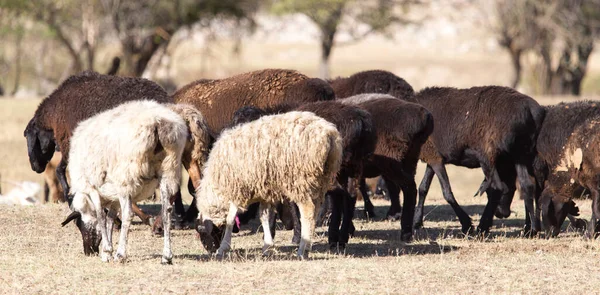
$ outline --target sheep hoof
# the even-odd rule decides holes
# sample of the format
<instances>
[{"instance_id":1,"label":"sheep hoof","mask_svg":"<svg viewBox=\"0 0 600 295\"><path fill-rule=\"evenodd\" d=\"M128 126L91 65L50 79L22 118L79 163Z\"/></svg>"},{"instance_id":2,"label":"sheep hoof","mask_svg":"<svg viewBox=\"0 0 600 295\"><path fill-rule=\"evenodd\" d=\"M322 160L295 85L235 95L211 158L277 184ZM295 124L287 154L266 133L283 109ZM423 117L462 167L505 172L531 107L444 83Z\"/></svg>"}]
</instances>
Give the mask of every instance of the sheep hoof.
<instances>
[{"instance_id":1,"label":"sheep hoof","mask_svg":"<svg viewBox=\"0 0 600 295\"><path fill-rule=\"evenodd\" d=\"M117 262L121 263L125 263L127 259L126 256L119 253L117 253L114 258L114 261Z\"/></svg>"},{"instance_id":2,"label":"sheep hoof","mask_svg":"<svg viewBox=\"0 0 600 295\"><path fill-rule=\"evenodd\" d=\"M393 221L398 221L400 218L401 217L401 213L388 213L387 218L388 220Z\"/></svg>"},{"instance_id":3,"label":"sheep hoof","mask_svg":"<svg viewBox=\"0 0 600 295\"><path fill-rule=\"evenodd\" d=\"M577 230L585 230L587 227L587 222L584 220L576 217L575 222L572 226Z\"/></svg>"},{"instance_id":4,"label":"sheep hoof","mask_svg":"<svg viewBox=\"0 0 600 295\"><path fill-rule=\"evenodd\" d=\"M401 234L401 241L408 243L412 242L413 238L413 236L412 232L406 232Z\"/></svg>"},{"instance_id":5,"label":"sheep hoof","mask_svg":"<svg viewBox=\"0 0 600 295\"><path fill-rule=\"evenodd\" d=\"M168 258L163 256L161 260L161 264L164 265L172 265L172 258Z\"/></svg>"},{"instance_id":6,"label":"sheep hoof","mask_svg":"<svg viewBox=\"0 0 600 295\"><path fill-rule=\"evenodd\" d=\"M421 220L419 221L415 221L413 225L413 228L416 229L422 229L423 227L423 221Z\"/></svg>"},{"instance_id":7,"label":"sheep hoof","mask_svg":"<svg viewBox=\"0 0 600 295\"><path fill-rule=\"evenodd\" d=\"M109 253L102 253L101 256L101 261L106 263L110 262L110 260L111 254Z\"/></svg>"},{"instance_id":8,"label":"sheep hoof","mask_svg":"<svg viewBox=\"0 0 600 295\"><path fill-rule=\"evenodd\" d=\"M461 232L465 235L472 235L476 234L474 230L474 228L472 224L467 224L469 225L463 225L461 229Z\"/></svg>"}]
</instances>

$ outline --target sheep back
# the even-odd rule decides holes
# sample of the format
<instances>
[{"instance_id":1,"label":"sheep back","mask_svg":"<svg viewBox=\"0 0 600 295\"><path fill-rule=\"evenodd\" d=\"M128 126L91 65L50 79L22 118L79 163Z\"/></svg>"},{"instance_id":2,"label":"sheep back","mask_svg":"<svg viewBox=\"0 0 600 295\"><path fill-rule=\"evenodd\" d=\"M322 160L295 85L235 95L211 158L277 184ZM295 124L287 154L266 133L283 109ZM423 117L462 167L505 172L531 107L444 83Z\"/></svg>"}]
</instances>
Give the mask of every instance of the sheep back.
<instances>
[{"instance_id":1,"label":"sheep back","mask_svg":"<svg viewBox=\"0 0 600 295\"><path fill-rule=\"evenodd\" d=\"M173 98L176 103L188 103L199 109L205 117L211 131L216 135L226 126L230 123L234 112L241 107L250 105L262 108L273 106L285 102L311 102L323 100L332 100L336 97L327 82L319 79L312 79L296 71L277 69L267 69L238 75L223 79L213 80L204 79L188 84L174 94Z\"/></svg>"},{"instance_id":2,"label":"sheep back","mask_svg":"<svg viewBox=\"0 0 600 295\"><path fill-rule=\"evenodd\" d=\"M51 94L42 101L38 107L32 120L41 129L53 131L55 139L64 157L69 155L69 140L74 130L79 122L99 113L112 108L124 102L135 100L153 100L163 103L171 102L171 98L167 94L164 89L157 84L149 80L141 78L110 76L87 71L70 77L66 80Z\"/></svg>"},{"instance_id":3,"label":"sheep back","mask_svg":"<svg viewBox=\"0 0 600 295\"><path fill-rule=\"evenodd\" d=\"M325 191L336 176L340 167L343 147L341 136L333 124L309 112L290 112L284 114L260 117L260 119L225 130L216 142L206 163L201 184L199 189L197 202L199 211L210 216L216 224L223 221L231 202L244 209L250 204L259 200L270 202L282 201L286 197L295 202L302 202L317 198L323 198Z\"/></svg>"},{"instance_id":4,"label":"sheep back","mask_svg":"<svg viewBox=\"0 0 600 295\"><path fill-rule=\"evenodd\" d=\"M473 167L460 162L457 156L462 153L461 149L467 147L485 155L492 160L499 154L506 153L516 158L534 152L535 144L545 113L544 109L532 98L508 87L494 86L483 86L464 89L459 89L448 87L432 87L423 89L414 96L415 101L429 110L435 118L435 125L431 141L427 142L424 151L431 151L431 154L422 154L422 159L428 162L439 157L438 153L453 164L464 165L471 168L479 167L477 162Z\"/></svg>"},{"instance_id":5,"label":"sheep back","mask_svg":"<svg viewBox=\"0 0 600 295\"><path fill-rule=\"evenodd\" d=\"M345 78L337 78L329 81L329 82L333 89L337 98L347 98L358 94L371 93L389 94L397 98L406 99L414 95L413 87L403 79L390 72L381 70L371 70L357 73Z\"/></svg>"},{"instance_id":6,"label":"sheep back","mask_svg":"<svg viewBox=\"0 0 600 295\"><path fill-rule=\"evenodd\" d=\"M104 199L118 200L119 196L143 199L150 197L156 187L143 193L150 195L140 195L140 188L149 181L162 177L169 177L168 182L172 184L168 189L172 195L179 187L181 168L181 157L188 135L188 127L179 115L163 105L152 101L137 101L126 103L96 115L80 123L74 132L71 142L70 163L69 167L72 192L89 194L93 190L97 190Z\"/></svg>"}]
</instances>

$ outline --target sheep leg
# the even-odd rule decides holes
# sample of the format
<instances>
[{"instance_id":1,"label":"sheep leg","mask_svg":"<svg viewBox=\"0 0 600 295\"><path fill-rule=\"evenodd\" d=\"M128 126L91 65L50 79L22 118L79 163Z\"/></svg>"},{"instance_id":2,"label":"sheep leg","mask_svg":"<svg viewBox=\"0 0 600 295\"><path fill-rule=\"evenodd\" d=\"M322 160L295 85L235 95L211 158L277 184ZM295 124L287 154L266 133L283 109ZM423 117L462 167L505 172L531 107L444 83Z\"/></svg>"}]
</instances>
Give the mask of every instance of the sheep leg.
<instances>
[{"instance_id":1,"label":"sheep leg","mask_svg":"<svg viewBox=\"0 0 600 295\"><path fill-rule=\"evenodd\" d=\"M259 206L260 218L263 229L263 234L264 244L262 249L263 255L267 255L269 249L273 247L274 243L272 234L271 233L271 219L273 214L272 209L270 204L261 202Z\"/></svg>"},{"instance_id":2,"label":"sheep leg","mask_svg":"<svg viewBox=\"0 0 600 295\"><path fill-rule=\"evenodd\" d=\"M368 196L368 192L366 182L364 176L360 181L359 185L359 189L363 197L364 205L364 212L365 216L367 219L371 219L376 217L374 206L371 201L369 197L368 200L364 198L364 196Z\"/></svg>"},{"instance_id":3,"label":"sheep leg","mask_svg":"<svg viewBox=\"0 0 600 295\"><path fill-rule=\"evenodd\" d=\"M123 263L126 261L127 257L126 248L129 229L132 219L132 202L130 196L125 196L121 197L120 196L121 214L122 222L119 240L119 244L114 259L115 261Z\"/></svg>"},{"instance_id":4,"label":"sheep leg","mask_svg":"<svg viewBox=\"0 0 600 295\"><path fill-rule=\"evenodd\" d=\"M107 213L106 223L107 233L107 241L110 246L111 244L111 252L112 250L112 240L115 221L117 217L117 213L113 210L109 210Z\"/></svg>"},{"instance_id":5,"label":"sheep leg","mask_svg":"<svg viewBox=\"0 0 600 295\"><path fill-rule=\"evenodd\" d=\"M144 213L137 205L138 204L133 203L132 205L132 209L135 215L139 217L141 220L143 224L150 225L150 217L149 215Z\"/></svg>"},{"instance_id":6,"label":"sheep leg","mask_svg":"<svg viewBox=\"0 0 600 295\"><path fill-rule=\"evenodd\" d=\"M93 191L90 195L90 197L95 208L97 217L98 217L97 223L97 227L101 233L102 239L102 250L100 254L102 262L109 262L112 254L112 245L108 236L107 227L107 217L104 208L102 207L100 198L97 192ZM111 231L112 234L112 228Z\"/></svg>"},{"instance_id":7,"label":"sheep leg","mask_svg":"<svg viewBox=\"0 0 600 295\"><path fill-rule=\"evenodd\" d=\"M588 237L594 239L598 233L597 228L596 228L598 224L597 222L600 217L600 195L598 189L594 188L592 190L591 188L592 206L592 215L590 225L587 229L587 233Z\"/></svg>"},{"instance_id":8,"label":"sheep leg","mask_svg":"<svg viewBox=\"0 0 600 295\"><path fill-rule=\"evenodd\" d=\"M327 193L329 199L331 203L332 212L330 218L328 226L328 242L330 250L334 251L338 250L338 245L340 237L340 223L342 218L343 198L345 197L340 191L344 190L337 188L332 190Z\"/></svg>"},{"instance_id":9,"label":"sheep leg","mask_svg":"<svg viewBox=\"0 0 600 295\"><path fill-rule=\"evenodd\" d=\"M477 230L481 233L488 233L493 223L493 219L502 198L508 195L512 195L516 189L515 183L516 179L516 173L514 165L506 165L508 158L503 160L499 161L497 166L491 165L490 166L482 165L486 178L490 179L490 185L486 191L488 202L485 207Z\"/></svg>"},{"instance_id":10,"label":"sheep leg","mask_svg":"<svg viewBox=\"0 0 600 295\"><path fill-rule=\"evenodd\" d=\"M552 237L552 232L553 233L556 226L557 221L555 219L555 215L553 214L553 210L552 197L550 193L550 188L545 188L540 198L540 202L542 222L547 238Z\"/></svg>"},{"instance_id":11,"label":"sheep leg","mask_svg":"<svg viewBox=\"0 0 600 295\"><path fill-rule=\"evenodd\" d=\"M163 250L163 254L161 260L161 264L172 264L172 260L173 256L171 245L171 215L173 208L170 201L171 197L168 192L167 186L162 184L161 184L160 188L160 192L162 205L162 216L164 241Z\"/></svg>"},{"instance_id":12,"label":"sheep leg","mask_svg":"<svg viewBox=\"0 0 600 295\"><path fill-rule=\"evenodd\" d=\"M228 214L226 218L226 227L223 239L220 246L217 251L217 258L222 259L226 251L230 250L231 246L232 234L234 224L238 209L233 203L231 203Z\"/></svg>"},{"instance_id":13,"label":"sheep leg","mask_svg":"<svg viewBox=\"0 0 600 295\"><path fill-rule=\"evenodd\" d=\"M463 233L466 234L473 230L473 226L472 221L468 214L462 209L456 200L453 194L445 166L443 163L438 163L436 164L431 164L431 167L437 176L441 186L444 199L449 203L460 221Z\"/></svg>"},{"instance_id":14,"label":"sheep leg","mask_svg":"<svg viewBox=\"0 0 600 295\"><path fill-rule=\"evenodd\" d=\"M315 200L311 200L305 202L297 203L300 211L302 228L301 229L301 239L297 255L299 258L304 259L308 258L308 251L309 253L312 247L311 243L315 224L314 216L315 216L320 205L320 203ZM322 197L325 194L321 194Z\"/></svg>"},{"instance_id":15,"label":"sheep leg","mask_svg":"<svg viewBox=\"0 0 600 295\"><path fill-rule=\"evenodd\" d=\"M69 207L71 205L72 199L69 195L70 188L67 180L66 173L67 163L65 158L67 157L63 156L59 164L56 168L56 175L58 179L63 190L63 194L64 198L68 203Z\"/></svg>"},{"instance_id":16,"label":"sheep leg","mask_svg":"<svg viewBox=\"0 0 600 295\"><path fill-rule=\"evenodd\" d=\"M292 216L293 224L293 234L292 243L295 244L299 244L301 240L301 230L302 226L300 220L300 212L298 206L295 202L289 202L290 210Z\"/></svg>"},{"instance_id":17,"label":"sheep leg","mask_svg":"<svg viewBox=\"0 0 600 295\"><path fill-rule=\"evenodd\" d=\"M367 191L366 186L366 182L364 177L361 177L360 180L359 185L359 189L363 198L364 206L364 211L367 218L370 219L375 217L374 206Z\"/></svg>"},{"instance_id":18,"label":"sheep leg","mask_svg":"<svg viewBox=\"0 0 600 295\"><path fill-rule=\"evenodd\" d=\"M431 166L427 165L423 178L419 186L418 193L419 198L415 210L414 224L413 225L415 229L423 228L423 221L424 203L432 182L435 173Z\"/></svg>"}]
</instances>

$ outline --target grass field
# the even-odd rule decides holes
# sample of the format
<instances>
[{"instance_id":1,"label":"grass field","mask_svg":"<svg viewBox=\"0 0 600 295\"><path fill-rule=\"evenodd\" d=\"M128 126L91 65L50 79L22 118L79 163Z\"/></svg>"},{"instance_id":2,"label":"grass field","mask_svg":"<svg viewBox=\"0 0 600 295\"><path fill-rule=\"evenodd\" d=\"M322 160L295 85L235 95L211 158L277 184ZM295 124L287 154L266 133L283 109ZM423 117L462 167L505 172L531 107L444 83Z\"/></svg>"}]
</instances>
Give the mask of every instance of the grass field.
<instances>
[{"instance_id":1,"label":"grass field","mask_svg":"<svg viewBox=\"0 0 600 295\"><path fill-rule=\"evenodd\" d=\"M522 202L514 201L510 219L495 221L491 236L483 241L465 238L461 235L458 221L451 209L442 198L438 183L434 180L425 209L425 229L416 232L416 242L407 245L399 240L399 223L380 220L366 221L357 210L357 236L352 238L346 256L327 253L325 228L317 228L318 235L309 261L298 261L294 258L295 248L290 242L292 232L278 231L276 239L276 251L271 257L261 257L262 235L253 233L258 224L249 225L233 238L233 250L224 261L216 261L201 246L193 230L173 231L174 265L161 266L162 239L151 235L149 227L138 223L133 226L128 246L129 262L125 264L101 263L99 257L83 256L80 234L74 225L60 227L60 223L69 212L65 204L46 204L32 207L0 206L0 294L77 293L122 293L233 294L242 292L246 294L364 294L434 293L439 294L503 293L555 293L562 294L595 293L600 285L600 242L587 240L564 225L566 232L556 239L526 239L519 237L524 218ZM40 100L0 99L0 172L3 180L26 180L41 181L41 177L30 170L22 131ZM486 201L485 197L472 197L483 177L479 170L471 170L449 166L448 170L453 190L459 202L477 223ZM589 200L579 203L584 218L591 216ZM377 214L384 216L388 201L376 200ZM148 202L143 208L155 213L160 209L157 205ZM558 98L539 99L544 104L558 102ZM420 181L424 168L421 164L416 179ZM5 191L11 188L9 184L2 184Z\"/></svg>"}]
</instances>

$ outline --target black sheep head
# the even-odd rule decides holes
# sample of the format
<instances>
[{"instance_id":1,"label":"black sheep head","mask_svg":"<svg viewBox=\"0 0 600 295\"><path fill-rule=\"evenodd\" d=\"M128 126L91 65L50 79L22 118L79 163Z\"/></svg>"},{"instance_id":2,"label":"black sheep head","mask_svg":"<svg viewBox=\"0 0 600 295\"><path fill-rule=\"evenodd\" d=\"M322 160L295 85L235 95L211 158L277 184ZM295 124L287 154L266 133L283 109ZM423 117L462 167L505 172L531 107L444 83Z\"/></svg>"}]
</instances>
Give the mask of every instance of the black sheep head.
<instances>
[{"instance_id":1,"label":"black sheep head","mask_svg":"<svg viewBox=\"0 0 600 295\"><path fill-rule=\"evenodd\" d=\"M86 256L94 255L99 253L99 246L101 242L102 237L98 230L97 223L97 217L86 213L85 219L81 212L77 209L76 209L70 213L70 214L61 224L63 227L70 222L74 220L82 236L84 252ZM72 199L74 197L68 196ZM76 206L75 202L73 205Z\"/></svg>"},{"instance_id":2,"label":"black sheep head","mask_svg":"<svg viewBox=\"0 0 600 295\"><path fill-rule=\"evenodd\" d=\"M39 128L33 119L28 124L24 132L24 136L26 137L28 150L28 154L31 167L35 172L40 173L44 172L47 164L52 158L54 154L56 145L52 131L43 130Z\"/></svg>"},{"instance_id":3,"label":"black sheep head","mask_svg":"<svg viewBox=\"0 0 600 295\"><path fill-rule=\"evenodd\" d=\"M206 218L203 222L201 217L196 220L196 229L199 234L200 240L205 249L210 253L214 253L219 247L223 238L225 226L217 226L210 220Z\"/></svg>"}]
</instances>

